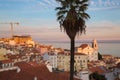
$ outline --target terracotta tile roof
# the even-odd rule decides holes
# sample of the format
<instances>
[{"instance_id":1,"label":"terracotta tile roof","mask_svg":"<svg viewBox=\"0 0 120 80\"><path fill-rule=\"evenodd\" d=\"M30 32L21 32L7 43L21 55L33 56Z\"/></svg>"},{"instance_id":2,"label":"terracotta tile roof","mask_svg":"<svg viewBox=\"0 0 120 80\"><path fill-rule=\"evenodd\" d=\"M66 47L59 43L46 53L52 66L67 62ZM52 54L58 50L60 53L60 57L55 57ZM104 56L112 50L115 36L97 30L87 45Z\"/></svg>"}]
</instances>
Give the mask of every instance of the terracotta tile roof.
<instances>
[{"instance_id":1,"label":"terracotta tile roof","mask_svg":"<svg viewBox=\"0 0 120 80\"><path fill-rule=\"evenodd\" d=\"M75 53L75 55L85 55L87 54L81 53Z\"/></svg>"},{"instance_id":2,"label":"terracotta tile roof","mask_svg":"<svg viewBox=\"0 0 120 80\"><path fill-rule=\"evenodd\" d=\"M108 54L104 54L101 56L106 57L112 57L112 55Z\"/></svg>"},{"instance_id":3,"label":"terracotta tile roof","mask_svg":"<svg viewBox=\"0 0 120 80\"><path fill-rule=\"evenodd\" d=\"M104 68L99 66L95 67L91 67L88 69L92 72L96 72L96 71L100 74L102 74L106 72Z\"/></svg>"},{"instance_id":4,"label":"terracotta tile roof","mask_svg":"<svg viewBox=\"0 0 120 80\"><path fill-rule=\"evenodd\" d=\"M120 63L119 63L115 66L118 68L120 68Z\"/></svg>"},{"instance_id":5,"label":"terracotta tile roof","mask_svg":"<svg viewBox=\"0 0 120 80\"><path fill-rule=\"evenodd\" d=\"M2 60L0 61L4 64L5 63L11 63L13 61L11 60Z\"/></svg>"},{"instance_id":6,"label":"terracotta tile roof","mask_svg":"<svg viewBox=\"0 0 120 80\"><path fill-rule=\"evenodd\" d=\"M87 44L82 44L82 45L78 47L83 49L87 47L89 45Z\"/></svg>"},{"instance_id":7,"label":"terracotta tile roof","mask_svg":"<svg viewBox=\"0 0 120 80\"><path fill-rule=\"evenodd\" d=\"M9 59L17 59L22 57L23 56L19 54L13 55L8 55L10 54L6 55Z\"/></svg>"},{"instance_id":8,"label":"terracotta tile roof","mask_svg":"<svg viewBox=\"0 0 120 80\"><path fill-rule=\"evenodd\" d=\"M64 54L65 55L70 55L70 53L60 52L57 53L62 55ZM73 53L76 55L85 55L87 54L81 53Z\"/></svg>"},{"instance_id":9,"label":"terracotta tile roof","mask_svg":"<svg viewBox=\"0 0 120 80\"><path fill-rule=\"evenodd\" d=\"M27 63L34 67L38 67L39 66L36 62L32 61Z\"/></svg>"},{"instance_id":10,"label":"terracotta tile roof","mask_svg":"<svg viewBox=\"0 0 120 80\"><path fill-rule=\"evenodd\" d=\"M48 48L45 46L41 46L43 45L39 46L39 48Z\"/></svg>"},{"instance_id":11,"label":"terracotta tile roof","mask_svg":"<svg viewBox=\"0 0 120 80\"><path fill-rule=\"evenodd\" d=\"M56 53L52 52L49 52L48 55L54 55Z\"/></svg>"},{"instance_id":12,"label":"terracotta tile roof","mask_svg":"<svg viewBox=\"0 0 120 80\"><path fill-rule=\"evenodd\" d=\"M69 73L67 72L49 72L49 71L46 66L45 64L39 64L36 66L31 65L31 63L20 62L16 64L14 64L20 67L21 69L22 70L18 73L15 72L17 71L12 71L0 72L0 80L34 80L34 77L37 77L37 80L69 80ZM79 79L75 79L73 80L77 80Z\"/></svg>"},{"instance_id":13,"label":"terracotta tile roof","mask_svg":"<svg viewBox=\"0 0 120 80\"><path fill-rule=\"evenodd\" d=\"M13 78L11 75L10 79L11 78L10 80L34 80L34 75L28 73L24 71L22 71L18 73L14 73Z\"/></svg>"},{"instance_id":14,"label":"terracotta tile roof","mask_svg":"<svg viewBox=\"0 0 120 80\"><path fill-rule=\"evenodd\" d=\"M62 55L66 53L63 52L59 52L57 53L58 55L62 54Z\"/></svg>"}]
</instances>

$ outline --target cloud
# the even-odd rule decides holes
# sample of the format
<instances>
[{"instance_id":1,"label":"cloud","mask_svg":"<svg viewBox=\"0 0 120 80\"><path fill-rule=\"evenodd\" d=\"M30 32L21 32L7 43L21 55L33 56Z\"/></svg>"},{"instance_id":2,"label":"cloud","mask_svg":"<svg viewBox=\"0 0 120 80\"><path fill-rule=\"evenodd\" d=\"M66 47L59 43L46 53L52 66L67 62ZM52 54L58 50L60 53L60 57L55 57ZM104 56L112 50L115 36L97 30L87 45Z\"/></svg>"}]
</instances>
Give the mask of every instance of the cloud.
<instances>
[{"instance_id":1,"label":"cloud","mask_svg":"<svg viewBox=\"0 0 120 80\"><path fill-rule=\"evenodd\" d=\"M66 33L60 31L59 27L30 27L26 26L25 28L25 26L17 27L18 26L14 27L14 34L21 35L30 35L32 36L34 40L40 40L38 41L44 40L42 41L46 40L45 41L49 40L47 41L54 40L59 40L57 41L64 40L62 41L66 40L70 40L69 39ZM119 37L120 37L120 31L119 33L120 27L109 21L100 21L102 22L98 22L89 24L88 25L86 29L86 35L82 35L77 37L78 40L81 39L79 40L84 39L91 39L95 38L100 39L111 39L111 38L115 39ZM10 33L9 29L6 27L4 27L3 31L1 28L0 33L1 34L0 37L9 37L11 36Z\"/></svg>"},{"instance_id":2,"label":"cloud","mask_svg":"<svg viewBox=\"0 0 120 80\"><path fill-rule=\"evenodd\" d=\"M120 8L120 0L90 0L89 3L90 5L89 10L103 10L112 9L116 9ZM59 4L54 0L38 0L40 1L36 1L39 5L40 6L43 8L45 8L49 10L51 7L51 9L55 9L55 6L56 8Z\"/></svg>"},{"instance_id":3,"label":"cloud","mask_svg":"<svg viewBox=\"0 0 120 80\"><path fill-rule=\"evenodd\" d=\"M42 0L40 1L36 1L38 5L39 3L39 6L43 7L41 8L51 9L49 8L54 9L56 7L57 3L53 0Z\"/></svg>"},{"instance_id":4,"label":"cloud","mask_svg":"<svg viewBox=\"0 0 120 80\"><path fill-rule=\"evenodd\" d=\"M90 0L89 3L90 5L89 10L103 10L112 9L116 9L120 8L120 0ZM54 8L60 5L54 0L36 0L36 1L39 5L40 6L49 10L51 8L52 9L56 9Z\"/></svg>"},{"instance_id":5,"label":"cloud","mask_svg":"<svg viewBox=\"0 0 120 80\"><path fill-rule=\"evenodd\" d=\"M91 33L95 34L94 33L101 34L105 35L103 34L105 33L109 33L109 35L112 35L114 33L118 33L120 35L119 29L120 29L119 25L112 23L114 22L108 21L103 21L99 22L95 22L88 24L87 28L85 29L89 32L88 33L92 34ZM108 34L105 34L106 35ZM98 36L99 36L99 35L98 34Z\"/></svg>"},{"instance_id":6,"label":"cloud","mask_svg":"<svg viewBox=\"0 0 120 80\"><path fill-rule=\"evenodd\" d=\"M44 9L42 10L47 9L48 9L48 6L46 6L46 3L41 2L37 2L37 6L35 5L34 4L35 9L37 7L41 7L38 9Z\"/></svg>"},{"instance_id":7,"label":"cloud","mask_svg":"<svg viewBox=\"0 0 120 80\"><path fill-rule=\"evenodd\" d=\"M102 10L111 9L115 9L120 8L120 0L90 0L89 5L90 3L90 7L89 10Z\"/></svg>"},{"instance_id":8,"label":"cloud","mask_svg":"<svg viewBox=\"0 0 120 80\"><path fill-rule=\"evenodd\" d=\"M108 21L102 21L100 22L95 22L88 24L87 28L86 29L86 35L82 35L82 38L87 39L97 38L98 39L118 39L119 38L120 40L120 31L119 33L120 28L119 25L112 23L114 22Z\"/></svg>"},{"instance_id":9,"label":"cloud","mask_svg":"<svg viewBox=\"0 0 120 80\"><path fill-rule=\"evenodd\" d=\"M30 8L42 10L43 8L43 10L46 9L46 10L55 9L55 7L59 6L59 4L54 0L10 0L12 1L7 0L4 2L8 2L6 1L11 2L15 2L20 3L18 2L23 3L27 3L26 8ZM111 9L115 9L120 8L120 0L90 0L89 3L90 5L89 10L102 10ZM2 5L1 3L0 5Z\"/></svg>"},{"instance_id":10,"label":"cloud","mask_svg":"<svg viewBox=\"0 0 120 80\"><path fill-rule=\"evenodd\" d=\"M25 1L27 0L21 0L23 1L19 0L20 1L14 0L17 2L21 2L19 1L26 3L27 3L26 8L31 9L33 11L47 11L54 10L57 5L56 1L54 0L29 0Z\"/></svg>"},{"instance_id":11,"label":"cloud","mask_svg":"<svg viewBox=\"0 0 120 80\"><path fill-rule=\"evenodd\" d=\"M37 1L35 0L12 0L10 1L17 2L26 2ZM10 0L5 0L8 1Z\"/></svg>"},{"instance_id":12,"label":"cloud","mask_svg":"<svg viewBox=\"0 0 120 80\"><path fill-rule=\"evenodd\" d=\"M119 26L110 21L104 20L102 21L96 22L92 22L88 24L88 26L95 27L104 27L109 28L112 27L110 28L117 27Z\"/></svg>"}]
</instances>

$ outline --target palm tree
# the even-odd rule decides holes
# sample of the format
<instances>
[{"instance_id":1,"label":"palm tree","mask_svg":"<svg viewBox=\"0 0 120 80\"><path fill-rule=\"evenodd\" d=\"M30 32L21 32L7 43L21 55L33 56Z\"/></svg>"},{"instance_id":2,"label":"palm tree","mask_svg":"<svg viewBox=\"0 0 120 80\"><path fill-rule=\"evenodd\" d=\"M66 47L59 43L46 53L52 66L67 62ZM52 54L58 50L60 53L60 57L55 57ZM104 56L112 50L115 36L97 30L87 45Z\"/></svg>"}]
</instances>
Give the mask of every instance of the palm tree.
<instances>
[{"instance_id":1,"label":"palm tree","mask_svg":"<svg viewBox=\"0 0 120 80\"><path fill-rule=\"evenodd\" d=\"M55 10L57 10L57 20L59 21L60 25L60 29L65 31L69 38L70 38L71 43L71 47L70 54L71 52L70 57L70 80L73 80L74 70L74 54L75 40L76 34L80 34L81 35L83 33L85 33L85 27L86 29L85 20L86 20L91 17L85 12L87 10L88 6L88 0L56 0L60 5L58 8L57 6Z\"/></svg>"}]
</instances>

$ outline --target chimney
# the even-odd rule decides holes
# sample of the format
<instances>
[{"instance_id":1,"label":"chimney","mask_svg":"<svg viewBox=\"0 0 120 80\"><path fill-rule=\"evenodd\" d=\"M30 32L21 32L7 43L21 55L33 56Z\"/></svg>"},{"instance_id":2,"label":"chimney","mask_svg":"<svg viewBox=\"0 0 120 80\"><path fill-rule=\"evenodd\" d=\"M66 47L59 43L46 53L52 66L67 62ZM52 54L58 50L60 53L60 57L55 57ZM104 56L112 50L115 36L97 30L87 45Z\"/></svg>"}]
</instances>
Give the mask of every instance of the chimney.
<instances>
[{"instance_id":1,"label":"chimney","mask_svg":"<svg viewBox=\"0 0 120 80\"><path fill-rule=\"evenodd\" d=\"M50 64L46 64L46 66L51 73L52 71L52 66Z\"/></svg>"},{"instance_id":2,"label":"chimney","mask_svg":"<svg viewBox=\"0 0 120 80\"><path fill-rule=\"evenodd\" d=\"M35 75L34 80L37 80L37 77Z\"/></svg>"},{"instance_id":3,"label":"chimney","mask_svg":"<svg viewBox=\"0 0 120 80\"><path fill-rule=\"evenodd\" d=\"M18 74L21 70L18 66L17 71Z\"/></svg>"}]
</instances>

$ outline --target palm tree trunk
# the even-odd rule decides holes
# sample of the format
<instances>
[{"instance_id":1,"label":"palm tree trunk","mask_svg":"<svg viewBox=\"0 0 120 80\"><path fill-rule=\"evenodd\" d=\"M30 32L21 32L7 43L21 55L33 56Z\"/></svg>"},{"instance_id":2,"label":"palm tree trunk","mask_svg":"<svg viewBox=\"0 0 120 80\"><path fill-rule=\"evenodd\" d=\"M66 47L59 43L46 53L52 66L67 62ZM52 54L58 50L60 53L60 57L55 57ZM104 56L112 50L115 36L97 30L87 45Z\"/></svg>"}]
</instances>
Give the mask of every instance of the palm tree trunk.
<instances>
[{"instance_id":1,"label":"palm tree trunk","mask_svg":"<svg viewBox=\"0 0 120 80\"><path fill-rule=\"evenodd\" d=\"M75 40L73 39L71 39L71 49L70 54L71 52L70 57L70 80L73 80L74 72L74 52L75 48L74 50L75 42Z\"/></svg>"}]
</instances>

